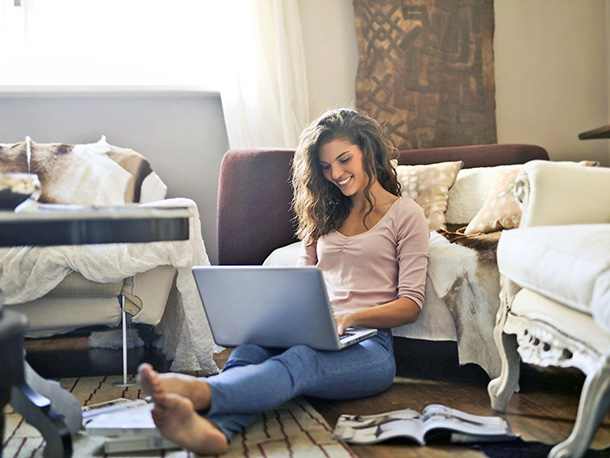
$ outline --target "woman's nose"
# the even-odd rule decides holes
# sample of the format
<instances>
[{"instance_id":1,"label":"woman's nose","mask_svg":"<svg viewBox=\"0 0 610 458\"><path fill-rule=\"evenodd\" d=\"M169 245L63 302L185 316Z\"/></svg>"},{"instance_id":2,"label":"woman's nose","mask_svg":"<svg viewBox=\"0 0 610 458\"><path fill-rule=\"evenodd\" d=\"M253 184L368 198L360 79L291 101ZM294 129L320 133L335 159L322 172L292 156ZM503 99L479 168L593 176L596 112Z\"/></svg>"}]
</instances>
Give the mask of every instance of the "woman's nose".
<instances>
[{"instance_id":1,"label":"woman's nose","mask_svg":"<svg viewBox=\"0 0 610 458\"><path fill-rule=\"evenodd\" d=\"M332 178L336 180L337 179L341 177L343 172L342 168L338 165L337 164L333 164L331 167L331 172Z\"/></svg>"}]
</instances>

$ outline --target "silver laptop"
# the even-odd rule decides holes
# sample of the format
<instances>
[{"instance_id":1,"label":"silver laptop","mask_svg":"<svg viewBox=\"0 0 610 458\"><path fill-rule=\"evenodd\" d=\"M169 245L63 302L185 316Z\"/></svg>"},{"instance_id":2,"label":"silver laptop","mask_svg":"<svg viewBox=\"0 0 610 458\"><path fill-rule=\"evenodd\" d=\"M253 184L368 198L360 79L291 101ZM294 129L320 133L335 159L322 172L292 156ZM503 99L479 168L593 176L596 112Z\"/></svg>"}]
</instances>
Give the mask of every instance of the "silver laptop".
<instances>
[{"instance_id":1,"label":"silver laptop","mask_svg":"<svg viewBox=\"0 0 610 458\"><path fill-rule=\"evenodd\" d=\"M344 335L339 337L321 271L318 267L214 266L194 266L193 273L214 339L218 345L232 347L242 344L254 344L274 348L287 348L299 344L304 344L319 350L339 350L377 334L377 329L350 328L344 331Z\"/></svg>"}]
</instances>

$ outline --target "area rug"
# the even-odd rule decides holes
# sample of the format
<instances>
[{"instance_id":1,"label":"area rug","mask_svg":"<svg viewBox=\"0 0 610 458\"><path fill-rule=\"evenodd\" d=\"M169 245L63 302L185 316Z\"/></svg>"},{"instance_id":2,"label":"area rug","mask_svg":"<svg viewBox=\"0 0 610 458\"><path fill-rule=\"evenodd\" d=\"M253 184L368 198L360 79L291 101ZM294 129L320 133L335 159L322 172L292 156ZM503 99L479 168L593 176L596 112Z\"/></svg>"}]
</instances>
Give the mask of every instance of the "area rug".
<instances>
[{"instance_id":1,"label":"area rug","mask_svg":"<svg viewBox=\"0 0 610 458\"><path fill-rule=\"evenodd\" d=\"M256 424L251 427L243 434L234 437L227 453L222 457L263 457L270 458L299 457L309 458L322 457L356 457L346 444L331 439L332 430L321 415L303 398L299 398L271 411L265 412ZM111 383L122 381L122 376L63 378L58 380L63 388L73 393L83 406L120 398L135 399L146 396L136 385L125 387L116 387ZM40 434L36 429L24 422L22 417L8 405L6 409L6 429L3 444L3 458L34 457L42 457L45 444ZM197 456L181 449L125 453L114 455L105 455L103 449L104 439L80 433L73 437L73 456L78 458L92 456L191 457Z\"/></svg>"}]
</instances>

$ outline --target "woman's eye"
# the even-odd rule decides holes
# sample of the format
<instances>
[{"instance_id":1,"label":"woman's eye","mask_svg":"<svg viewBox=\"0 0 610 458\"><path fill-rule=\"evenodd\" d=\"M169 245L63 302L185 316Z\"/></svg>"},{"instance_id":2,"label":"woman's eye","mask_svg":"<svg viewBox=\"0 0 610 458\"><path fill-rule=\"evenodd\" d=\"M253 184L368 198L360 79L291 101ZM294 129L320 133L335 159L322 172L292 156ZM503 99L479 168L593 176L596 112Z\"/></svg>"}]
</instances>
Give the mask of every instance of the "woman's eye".
<instances>
[{"instance_id":1,"label":"woman's eye","mask_svg":"<svg viewBox=\"0 0 610 458\"><path fill-rule=\"evenodd\" d=\"M351 157L346 158L342 159L339 161L342 163L346 163L350 161L351 159Z\"/></svg>"},{"instance_id":2,"label":"woman's eye","mask_svg":"<svg viewBox=\"0 0 610 458\"><path fill-rule=\"evenodd\" d=\"M321 165L322 170L325 171L330 169L330 166L328 165Z\"/></svg>"}]
</instances>

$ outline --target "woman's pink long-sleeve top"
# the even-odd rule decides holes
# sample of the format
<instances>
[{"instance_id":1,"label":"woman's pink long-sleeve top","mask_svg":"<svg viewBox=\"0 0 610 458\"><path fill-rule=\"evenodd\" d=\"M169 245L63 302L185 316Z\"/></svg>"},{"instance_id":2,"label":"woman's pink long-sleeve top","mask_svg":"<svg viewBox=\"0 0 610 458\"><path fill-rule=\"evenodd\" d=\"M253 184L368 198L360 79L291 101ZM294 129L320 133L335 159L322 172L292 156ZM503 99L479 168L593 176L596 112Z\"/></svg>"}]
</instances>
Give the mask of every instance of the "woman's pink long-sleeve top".
<instances>
[{"instance_id":1,"label":"woman's pink long-sleeve top","mask_svg":"<svg viewBox=\"0 0 610 458\"><path fill-rule=\"evenodd\" d=\"M366 232L348 237L337 231L333 231L319 238L317 243L308 247L302 244L299 259L299 265L316 265L322 269L330 301L335 311L353 310L368 307L372 307L390 302L400 297L410 298L422 308L424 300L424 294L428 261L429 229L422 210L411 198L401 197L390 208L378 223Z\"/></svg>"}]
</instances>

